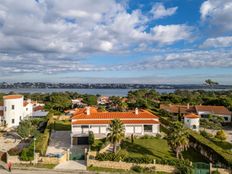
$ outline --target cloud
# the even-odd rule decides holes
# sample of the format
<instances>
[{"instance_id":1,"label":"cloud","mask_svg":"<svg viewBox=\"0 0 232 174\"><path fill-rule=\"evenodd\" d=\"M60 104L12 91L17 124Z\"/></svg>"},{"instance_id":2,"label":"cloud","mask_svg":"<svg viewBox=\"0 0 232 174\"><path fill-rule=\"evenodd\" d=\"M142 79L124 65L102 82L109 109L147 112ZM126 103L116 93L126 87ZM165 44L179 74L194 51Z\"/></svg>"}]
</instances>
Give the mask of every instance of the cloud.
<instances>
[{"instance_id":1,"label":"cloud","mask_svg":"<svg viewBox=\"0 0 232 174\"><path fill-rule=\"evenodd\" d=\"M186 25L167 25L165 26L159 25L152 28L152 35L153 35L152 39L156 41L158 41L163 44L171 44L177 41L182 40L188 40L192 38L191 32L193 29L193 28Z\"/></svg>"},{"instance_id":2,"label":"cloud","mask_svg":"<svg viewBox=\"0 0 232 174\"><path fill-rule=\"evenodd\" d=\"M163 69L169 69L190 68L231 68L232 66L232 56L231 49L229 50L215 50L207 51L201 50L203 51L193 50L181 51L163 54L164 55L159 55L147 58L143 61L134 62L126 65L123 65L123 64L112 67L113 70L126 70L124 69L131 70L142 70Z\"/></svg>"},{"instance_id":3,"label":"cloud","mask_svg":"<svg viewBox=\"0 0 232 174\"><path fill-rule=\"evenodd\" d=\"M206 39L200 47L203 48L214 48L227 47L231 47L232 45L232 36L228 36L226 37L222 37L210 38Z\"/></svg>"},{"instance_id":4,"label":"cloud","mask_svg":"<svg viewBox=\"0 0 232 174\"><path fill-rule=\"evenodd\" d=\"M232 1L230 0L208 0L204 2L203 2L200 8L201 18L202 21L211 25L214 27L217 27L217 30L219 30L223 32L231 32L232 30L232 17L231 13L232 9Z\"/></svg>"},{"instance_id":5,"label":"cloud","mask_svg":"<svg viewBox=\"0 0 232 174\"><path fill-rule=\"evenodd\" d=\"M150 13L153 15L153 19L160 19L166 17L171 16L175 14L178 8L178 7L165 8L165 6L161 3L158 3L154 4L151 10L150 9Z\"/></svg>"}]
</instances>

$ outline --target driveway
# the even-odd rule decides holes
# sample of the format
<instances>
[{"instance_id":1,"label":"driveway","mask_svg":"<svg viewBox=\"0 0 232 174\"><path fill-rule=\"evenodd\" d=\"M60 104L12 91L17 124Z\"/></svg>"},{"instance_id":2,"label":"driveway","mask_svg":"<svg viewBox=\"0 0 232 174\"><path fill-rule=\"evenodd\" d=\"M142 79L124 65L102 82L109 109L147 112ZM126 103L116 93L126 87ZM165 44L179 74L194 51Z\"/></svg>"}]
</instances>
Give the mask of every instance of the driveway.
<instances>
[{"instance_id":1,"label":"driveway","mask_svg":"<svg viewBox=\"0 0 232 174\"><path fill-rule=\"evenodd\" d=\"M65 151L70 148L71 142L71 135L70 137L71 132L69 131L52 131L49 143L49 146L48 146L46 154L60 154L64 152Z\"/></svg>"},{"instance_id":2,"label":"driveway","mask_svg":"<svg viewBox=\"0 0 232 174\"><path fill-rule=\"evenodd\" d=\"M0 151L5 152L6 152L12 148L16 147L20 142L22 140L12 137L14 136L9 135L6 133L0 133Z\"/></svg>"},{"instance_id":3,"label":"driveway","mask_svg":"<svg viewBox=\"0 0 232 174\"><path fill-rule=\"evenodd\" d=\"M83 171L87 169L86 166L86 162L83 160L74 161L70 160L71 161L67 161L63 163L57 165L54 169L57 170L83 170Z\"/></svg>"}]
</instances>

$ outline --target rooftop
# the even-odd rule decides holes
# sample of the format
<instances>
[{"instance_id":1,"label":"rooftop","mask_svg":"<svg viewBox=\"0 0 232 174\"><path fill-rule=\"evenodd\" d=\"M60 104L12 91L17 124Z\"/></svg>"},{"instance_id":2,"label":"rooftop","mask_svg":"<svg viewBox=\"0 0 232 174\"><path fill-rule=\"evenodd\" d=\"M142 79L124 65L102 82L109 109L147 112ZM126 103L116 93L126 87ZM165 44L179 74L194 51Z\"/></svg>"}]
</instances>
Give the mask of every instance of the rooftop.
<instances>
[{"instance_id":1,"label":"rooftop","mask_svg":"<svg viewBox=\"0 0 232 174\"><path fill-rule=\"evenodd\" d=\"M183 116L186 118L195 119L196 118L200 118L200 116L196 114L192 113L189 113Z\"/></svg>"},{"instance_id":2,"label":"rooftop","mask_svg":"<svg viewBox=\"0 0 232 174\"><path fill-rule=\"evenodd\" d=\"M6 95L8 96L3 96L3 99L19 99L24 97L21 95Z\"/></svg>"}]
</instances>

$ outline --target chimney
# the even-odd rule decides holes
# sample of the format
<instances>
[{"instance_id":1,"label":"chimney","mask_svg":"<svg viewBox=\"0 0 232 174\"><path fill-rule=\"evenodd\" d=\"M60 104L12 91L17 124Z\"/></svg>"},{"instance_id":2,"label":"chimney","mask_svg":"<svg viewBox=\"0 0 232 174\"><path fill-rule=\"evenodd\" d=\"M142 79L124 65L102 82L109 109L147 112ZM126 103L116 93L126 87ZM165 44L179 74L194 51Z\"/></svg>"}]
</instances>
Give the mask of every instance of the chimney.
<instances>
[{"instance_id":1,"label":"chimney","mask_svg":"<svg viewBox=\"0 0 232 174\"><path fill-rule=\"evenodd\" d=\"M86 114L89 115L90 115L90 107L88 107L90 106L86 107Z\"/></svg>"},{"instance_id":2,"label":"chimney","mask_svg":"<svg viewBox=\"0 0 232 174\"><path fill-rule=\"evenodd\" d=\"M138 108L135 108L135 113L137 116L139 112Z\"/></svg>"},{"instance_id":3,"label":"chimney","mask_svg":"<svg viewBox=\"0 0 232 174\"><path fill-rule=\"evenodd\" d=\"M187 103L187 109L191 108L190 107L189 103Z\"/></svg>"}]
</instances>

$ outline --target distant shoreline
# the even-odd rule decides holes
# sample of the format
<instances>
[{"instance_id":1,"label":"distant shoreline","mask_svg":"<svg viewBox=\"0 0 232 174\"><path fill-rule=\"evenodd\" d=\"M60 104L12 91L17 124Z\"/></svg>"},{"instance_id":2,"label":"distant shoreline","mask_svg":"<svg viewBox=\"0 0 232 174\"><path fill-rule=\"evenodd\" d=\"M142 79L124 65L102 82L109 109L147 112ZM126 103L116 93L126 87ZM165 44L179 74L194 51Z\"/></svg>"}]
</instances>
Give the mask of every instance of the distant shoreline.
<instances>
[{"instance_id":1,"label":"distant shoreline","mask_svg":"<svg viewBox=\"0 0 232 174\"><path fill-rule=\"evenodd\" d=\"M116 88L112 89L100 88L10 88L6 89L0 89L0 93L8 93L12 92L19 93L43 93L62 92L67 92L65 91L72 92L76 92L82 94L90 94L95 95L99 94L103 96L127 96L127 95L129 91L138 90L137 88L124 89ZM232 90L232 88L230 89L216 89L212 88L214 89L181 89L184 90L188 90L193 91L197 90L214 91L225 91ZM153 89L160 93L172 93L178 89Z\"/></svg>"}]
</instances>

